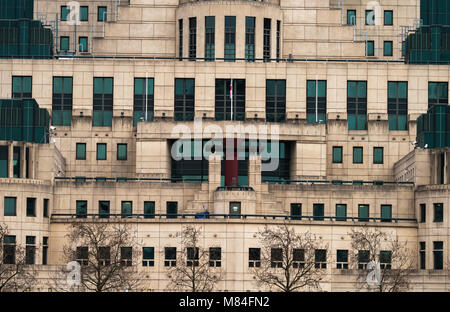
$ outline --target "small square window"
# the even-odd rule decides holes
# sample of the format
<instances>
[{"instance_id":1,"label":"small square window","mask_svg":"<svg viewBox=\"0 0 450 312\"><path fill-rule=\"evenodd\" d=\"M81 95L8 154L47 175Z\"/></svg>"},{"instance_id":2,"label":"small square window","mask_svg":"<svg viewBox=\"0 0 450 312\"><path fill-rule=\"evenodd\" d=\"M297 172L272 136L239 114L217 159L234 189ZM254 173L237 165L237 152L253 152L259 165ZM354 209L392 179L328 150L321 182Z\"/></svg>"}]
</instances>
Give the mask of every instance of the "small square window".
<instances>
[{"instance_id":1,"label":"small square window","mask_svg":"<svg viewBox=\"0 0 450 312\"><path fill-rule=\"evenodd\" d=\"M384 13L384 25L387 26L392 26L393 24L393 11L391 10L385 10Z\"/></svg>"},{"instance_id":2,"label":"small square window","mask_svg":"<svg viewBox=\"0 0 450 312\"><path fill-rule=\"evenodd\" d=\"M127 160L127 144L117 144L117 160Z\"/></svg>"},{"instance_id":3,"label":"small square window","mask_svg":"<svg viewBox=\"0 0 450 312\"><path fill-rule=\"evenodd\" d=\"M103 6L99 6L98 9L98 21L105 21L106 23L107 19L107 7Z\"/></svg>"},{"instance_id":4,"label":"small square window","mask_svg":"<svg viewBox=\"0 0 450 312\"><path fill-rule=\"evenodd\" d=\"M5 197L4 200L4 216L16 216L16 197Z\"/></svg>"},{"instance_id":5,"label":"small square window","mask_svg":"<svg viewBox=\"0 0 450 312\"><path fill-rule=\"evenodd\" d=\"M342 163L342 146L333 146L333 150L332 161L334 163Z\"/></svg>"},{"instance_id":6,"label":"small square window","mask_svg":"<svg viewBox=\"0 0 450 312\"><path fill-rule=\"evenodd\" d=\"M106 160L107 158L107 144L105 143L98 143L97 146L97 160Z\"/></svg>"},{"instance_id":7,"label":"small square window","mask_svg":"<svg viewBox=\"0 0 450 312\"><path fill-rule=\"evenodd\" d=\"M86 160L86 143L76 143L76 160Z\"/></svg>"}]
</instances>

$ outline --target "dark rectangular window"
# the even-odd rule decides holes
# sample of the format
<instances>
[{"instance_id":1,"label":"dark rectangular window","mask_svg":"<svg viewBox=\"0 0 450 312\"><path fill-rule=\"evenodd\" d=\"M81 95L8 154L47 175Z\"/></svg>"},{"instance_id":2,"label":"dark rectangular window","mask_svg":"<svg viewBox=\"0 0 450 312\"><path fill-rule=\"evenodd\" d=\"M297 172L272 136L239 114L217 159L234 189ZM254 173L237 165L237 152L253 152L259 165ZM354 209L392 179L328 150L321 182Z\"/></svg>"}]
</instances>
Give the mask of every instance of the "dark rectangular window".
<instances>
[{"instance_id":1,"label":"dark rectangular window","mask_svg":"<svg viewBox=\"0 0 450 312\"><path fill-rule=\"evenodd\" d=\"M384 50L384 56L393 56L393 41L384 41L384 47L383 52Z\"/></svg>"},{"instance_id":2,"label":"dark rectangular window","mask_svg":"<svg viewBox=\"0 0 450 312\"><path fill-rule=\"evenodd\" d=\"M290 211L291 219L294 220L301 220L302 211L302 207L301 203L291 203L290 206Z\"/></svg>"},{"instance_id":3,"label":"dark rectangular window","mask_svg":"<svg viewBox=\"0 0 450 312\"><path fill-rule=\"evenodd\" d=\"M197 25L197 21L195 17L191 17L190 19L189 17L189 60L191 61L195 61L196 57L196 47Z\"/></svg>"},{"instance_id":4,"label":"dark rectangular window","mask_svg":"<svg viewBox=\"0 0 450 312\"><path fill-rule=\"evenodd\" d=\"M426 204L420 204L419 209L420 207L420 223L425 223L426 221Z\"/></svg>"},{"instance_id":5,"label":"dark rectangular window","mask_svg":"<svg viewBox=\"0 0 450 312\"><path fill-rule=\"evenodd\" d=\"M155 216L155 202L153 201L145 201L144 204L144 218L154 218Z\"/></svg>"},{"instance_id":6,"label":"dark rectangular window","mask_svg":"<svg viewBox=\"0 0 450 312\"><path fill-rule=\"evenodd\" d=\"M65 52L65 51L69 51L70 47L70 37L68 36L61 36L60 39L60 51Z\"/></svg>"},{"instance_id":7,"label":"dark rectangular window","mask_svg":"<svg viewBox=\"0 0 450 312\"><path fill-rule=\"evenodd\" d=\"M30 76L13 76L12 79L12 98L32 98L32 77Z\"/></svg>"},{"instance_id":8,"label":"dark rectangular window","mask_svg":"<svg viewBox=\"0 0 450 312\"><path fill-rule=\"evenodd\" d=\"M178 210L178 202L167 202L166 205L166 214L167 214L166 218L177 218Z\"/></svg>"},{"instance_id":9,"label":"dark rectangular window","mask_svg":"<svg viewBox=\"0 0 450 312\"><path fill-rule=\"evenodd\" d=\"M36 198L27 198L26 201L26 216L29 217L36 217Z\"/></svg>"},{"instance_id":10,"label":"dark rectangular window","mask_svg":"<svg viewBox=\"0 0 450 312\"><path fill-rule=\"evenodd\" d=\"M120 249L121 265L124 266L132 266L132 247L121 247Z\"/></svg>"},{"instance_id":11,"label":"dark rectangular window","mask_svg":"<svg viewBox=\"0 0 450 312\"><path fill-rule=\"evenodd\" d=\"M420 251L420 268L421 270L425 270L426 268L426 244L425 242L421 242L419 243Z\"/></svg>"},{"instance_id":12,"label":"dark rectangular window","mask_svg":"<svg viewBox=\"0 0 450 312\"><path fill-rule=\"evenodd\" d=\"M359 204L358 207L358 215L359 221L366 222L370 221L369 220L369 205L365 204Z\"/></svg>"},{"instance_id":13,"label":"dark rectangular window","mask_svg":"<svg viewBox=\"0 0 450 312\"><path fill-rule=\"evenodd\" d=\"M16 197L5 197L4 200L4 216L16 216Z\"/></svg>"},{"instance_id":14,"label":"dark rectangular window","mask_svg":"<svg viewBox=\"0 0 450 312\"><path fill-rule=\"evenodd\" d=\"M373 150L373 163L376 164L383 164L384 160L384 148L382 147L374 147Z\"/></svg>"},{"instance_id":15,"label":"dark rectangular window","mask_svg":"<svg viewBox=\"0 0 450 312\"><path fill-rule=\"evenodd\" d=\"M175 96L174 117L175 121L194 121L195 102L194 104L195 94L195 83L194 79L176 78L175 81Z\"/></svg>"},{"instance_id":16,"label":"dark rectangular window","mask_svg":"<svg viewBox=\"0 0 450 312\"><path fill-rule=\"evenodd\" d=\"M408 103L408 82L400 82L388 81L388 112L389 130L407 130Z\"/></svg>"},{"instance_id":17,"label":"dark rectangular window","mask_svg":"<svg viewBox=\"0 0 450 312\"><path fill-rule=\"evenodd\" d=\"M392 26L393 24L393 11L391 10L385 10L384 13L384 25L387 26Z\"/></svg>"},{"instance_id":18,"label":"dark rectangular window","mask_svg":"<svg viewBox=\"0 0 450 312\"><path fill-rule=\"evenodd\" d=\"M10 235L5 235L3 238L3 264L15 264L16 260L16 236Z\"/></svg>"},{"instance_id":19,"label":"dark rectangular window","mask_svg":"<svg viewBox=\"0 0 450 312\"><path fill-rule=\"evenodd\" d=\"M121 214L122 218L124 218L131 217L133 212L132 211L132 201L122 201L121 204Z\"/></svg>"},{"instance_id":20,"label":"dark rectangular window","mask_svg":"<svg viewBox=\"0 0 450 312\"><path fill-rule=\"evenodd\" d=\"M336 204L336 221L346 221L347 219L347 205L345 204Z\"/></svg>"},{"instance_id":21,"label":"dark rectangular window","mask_svg":"<svg viewBox=\"0 0 450 312\"><path fill-rule=\"evenodd\" d=\"M134 91L133 114L133 124L136 128L138 121L153 121L154 115L154 78L134 78Z\"/></svg>"},{"instance_id":22,"label":"dark rectangular window","mask_svg":"<svg viewBox=\"0 0 450 312\"><path fill-rule=\"evenodd\" d=\"M241 212L241 202L230 202L229 205L229 217L232 218L240 218Z\"/></svg>"},{"instance_id":23,"label":"dark rectangular window","mask_svg":"<svg viewBox=\"0 0 450 312\"><path fill-rule=\"evenodd\" d=\"M363 147L353 147L353 163L356 164L362 164L363 162Z\"/></svg>"},{"instance_id":24,"label":"dark rectangular window","mask_svg":"<svg viewBox=\"0 0 450 312\"><path fill-rule=\"evenodd\" d=\"M205 61L214 61L215 59L215 17L213 16L206 16L205 19Z\"/></svg>"},{"instance_id":25,"label":"dark rectangular window","mask_svg":"<svg viewBox=\"0 0 450 312\"><path fill-rule=\"evenodd\" d=\"M281 268L283 264L283 252L282 248L271 248L271 267L274 268Z\"/></svg>"},{"instance_id":26,"label":"dark rectangular window","mask_svg":"<svg viewBox=\"0 0 450 312\"><path fill-rule=\"evenodd\" d=\"M98 250L98 264L101 265L110 265L111 259L110 247L99 247Z\"/></svg>"},{"instance_id":27,"label":"dark rectangular window","mask_svg":"<svg viewBox=\"0 0 450 312\"><path fill-rule=\"evenodd\" d=\"M183 57L183 19L179 19L178 23L179 33L179 60L181 61Z\"/></svg>"},{"instance_id":28,"label":"dark rectangular window","mask_svg":"<svg viewBox=\"0 0 450 312\"><path fill-rule=\"evenodd\" d=\"M9 176L9 147L7 146L0 146L0 178L8 178Z\"/></svg>"},{"instance_id":29,"label":"dark rectangular window","mask_svg":"<svg viewBox=\"0 0 450 312\"><path fill-rule=\"evenodd\" d=\"M149 266L153 267L154 265L154 247L143 247L143 259L142 266Z\"/></svg>"},{"instance_id":30,"label":"dark rectangular window","mask_svg":"<svg viewBox=\"0 0 450 312\"><path fill-rule=\"evenodd\" d=\"M225 32L224 53L224 57L225 61L230 61L234 62L235 60L235 53L236 47L235 49L236 35L236 17L234 16L225 16Z\"/></svg>"},{"instance_id":31,"label":"dark rectangular window","mask_svg":"<svg viewBox=\"0 0 450 312\"><path fill-rule=\"evenodd\" d=\"M98 9L97 20L100 21L107 21L107 7L105 6L99 6Z\"/></svg>"},{"instance_id":32,"label":"dark rectangular window","mask_svg":"<svg viewBox=\"0 0 450 312\"><path fill-rule=\"evenodd\" d=\"M49 199L43 199L43 216L44 218L48 218L49 216Z\"/></svg>"},{"instance_id":33,"label":"dark rectangular window","mask_svg":"<svg viewBox=\"0 0 450 312\"><path fill-rule=\"evenodd\" d=\"M284 122L286 119L286 80L266 80L266 122Z\"/></svg>"},{"instance_id":34,"label":"dark rectangular window","mask_svg":"<svg viewBox=\"0 0 450 312\"><path fill-rule=\"evenodd\" d=\"M110 214L110 201L99 201L99 218L109 218Z\"/></svg>"},{"instance_id":35,"label":"dark rectangular window","mask_svg":"<svg viewBox=\"0 0 450 312\"><path fill-rule=\"evenodd\" d=\"M52 124L56 126L70 126L72 119L73 93L73 77L53 77L53 83L52 106Z\"/></svg>"},{"instance_id":36,"label":"dark rectangular window","mask_svg":"<svg viewBox=\"0 0 450 312\"><path fill-rule=\"evenodd\" d=\"M97 155L96 159L99 160L106 160L107 158L107 144L105 143L97 143Z\"/></svg>"},{"instance_id":37,"label":"dark rectangular window","mask_svg":"<svg viewBox=\"0 0 450 312\"><path fill-rule=\"evenodd\" d=\"M176 266L176 260L177 256L176 247L165 247L165 257L164 266L167 267L171 266L174 267Z\"/></svg>"},{"instance_id":38,"label":"dark rectangular window","mask_svg":"<svg viewBox=\"0 0 450 312\"><path fill-rule=\"evenodd\" d=\"M127 160L127 144L125 143L121 143L117 144L117 160Z\"/></svg>"},{"instance_id":39,"label":"dark rectangular window","mask_svg":"<svg viewBox=\"0 0 450 312\"><path fill-rule=\"evenodd\" d=\"M249 248L249 267L260 267L261 263L261 252L260 248Z\"/></svg>"},{"instance_id":40,"label":"dark rectangular window","mask_svg":"<svg viewBox=\"0 0 450 312\"><path fill-rule=\"evenodd\" d=\"M341 146L333 146L332 151L332 162L335 163L342 163L343 161L343 147Z\"/></svg>"},{"instance_id":41,"label":"dark rectangular window","mask_svg":"<svg viewBox=\"0 0 450 312\"><path fill-rule=\"evenodd\" d=\"M246 22L245 53L245 58L247 62L254 62L255 60L255 17L246 17Z\"/></svg>"},{"instance_id":42,"label":"dark rectangular window","mask_svg":"<svg viewBox=\"0 0 450 312\"><path fill-rule=\"evenodd\" d=\"M293 254L292 263L292 267L296 269L299 268L304 268L305 264L305 251L304 249L300 249L296 248L292 250Z\"/></svg>"},{"instance_id":43,"label":"dark rectangular window","mask_svg":"<svg viewBox=\"0 0 450 312\"><path fill-rule=\"evenodd\" d=\"M79 218L86 218L87 216L87 201L83 200L77 200L76 203L76 217Z\"/></svg>"},{"instance_id":44,"label":"dark rectangular window","mask_svg":"<svg viewBox=\"0 0 450 312\"><path fill-rule=\"evenodd\" d=\"M347 25L356 25L356 10L347 10Z\"/></svg>"},{"instance_id":45,"label":"dark rectangular window","mask_svg":"<svg viewBox=\"0 0 450 312\"><path fill-rule=\"evenodd\" d=\"M448 82L429 82L428 85L428 109L429 109L434 105L442 104L443 105L448 105Z\"/></svg>"},{"instance_id":46,"label":"dark rectangular window","mask_svg":"<svg viewBox=\"0 0 450 312\"><path fill-rule=\"evenodd\" d=\"M76 160L86 160L86 143L76 143Z\"/></svg>"},{"instance_id":47,"label":"dark rectangular window","mask_svg":"<svg viewBox=\"0 0 450 312\"><path fill-rule=\"evenodd\" d=\"M434 269L437 270L442 270L443 268L443 242L441 241L436 241L434 242L433 243L433 259Z\"/></svg>"},{"instance_id":48,"label":"dark rectangular window","mask_svg":"<svg viewBox=\"0 0 450 312\"><path fill-rule=\"evenodd\" d=\"M193 266L198 267L199 265L199 248L197 247L187 247L186 250L187 258L186 265L187 267L191 267Z\"/></svg>"},{"instance_id":49,"label":"dark rectangular window","mask_svg":"<svg viewBox=\"0 0 450 312\"><path fill-rule=\"evenodd\" d=\"M380 268L383 270L387 269L391 269L392 256L392 252L390 251L380 251L380 257L379 255L380 264Z\"/></svg>"},{"instance_id":50,"label":"dark rectangular window","mask_svg":"<svg viewBox=\"0 0 450 312\"><path fill-rule=\"evenodd\" d=\"M327 80L307 80L307 105L306 110L308 123L326 123L326 116L327 94Z\"/></svg>"},{"instance_id":51,"label":"dark rectangular window","mask_svg":"<svg viewBox=\"0 0 450 312\"><path fill-rule=\"evenodd\" d=\"M89 258L88 247L82 246L84 247L77 247L76 250L76 261L81 265L88 265Z\"/></svg>"},{"instance_id":52,"label":"dark rectangular window","mask_svg":"<svg viewBox=\"0 0 450 312\"><path fill-rule=\"evenodd\" d=\"M60 13L61 11L61 21L66 21L68 20L68 16L70 12L70 10L68 6L61 6Z\"/></svg>"},{"instance_id":53,"label":"dark rectangular window","mask_svg":"<svg viewBox=\"0 0 450 312\"><path fill-rule=\"evenodd\" d=\"M326 258L327 250L323 249L316 249L315 252L315 268L326 269L327 265L327 260Z\"/></svg>"},{"instance_id":54,"label":"dark rectangular window","mask_svg":"<svg viewBox=\"0 0 450 312\"><path fill-rule=\"evenodd\" d=\"M221 267L221 248L219 247L210 247L209 250L209 266L212 267Z\"/></svg>"},{"instance_id":55,"label":"dark rectangular window","mask_svg":"<svg viewBox=\"0 0 450 312\"><path fill-rule=\"evenodd\" d=\"M367 81L348 81L347 86L347 102L348 124L348 130L367 130Z\"/></svg>"},{"instance_id":56,"label":"dark rectangular window","mask_svg":"<svg viewBox=\"0 0 450 312\"><path fill-rule=\"evenodd\" d=\"M348 250L337 250L336 267L338 269L348 269Z\"/></svg>"},{"instance_id":57,"label":"dark rectangular window","mask_svg":"<svg viewBox=\"0 0 450 312\"><path fill-rule=\"evenodd\" d=\"M88 52L88 37L81 37L80 35L78 44L79 50L79 52Z\"/></svg>"},{"instance_id":58,"label":"dark rectangular window","mask_svg":"<svg viewBox=\"0 0 450 312\"><path fill-rule=\"evenodd\" d=\"M263 39L263 58L265 62L266 62L270 61L271 57L271 19L264 18Z\"/></svg>"},{"instance_id":59,"label":"dark rectangular window","mask_svg":"<svg viewBox=\"0 0 450 312\"><path fill-rule=\"evenodd\" d=\"M358 253L358 269L366 269L366 265L369 263L370 259L370 251L366 250L359 250Z\"/></svg>"},{"instance_id":60,"label":"dark rectangular window","mask_svg":"<svg viewBox=\"0 0 450 312\"><path fill-rule=\"evenodd\" d=\"M433 204L434 210L434 222L443 222L444 215L443 204L444 203L435 203Z\"/></svg>"},{"instance_id":61,"label":"dark rectangular window","mask_svg":"<svg viewBox=\"0 0 450 312\"><path fill-rule=\"evenodd\" d=\"M375 12L372 10L366 10L365 13L365 25L375 25Z\"/></svg>"},{"instance_id":62,"label":"dark rectangular window","mask_svg":"<svg viewBox=\"0 0 450 312\"><path fill-rule=\"evenodd\" d=\"M13 149L13 177L16 178L20 178L21 176L21 147L17 146L14 146Z\"/></svg>"},{"instance_id":63,"label":"dark rectangular window","mask_svg":"<svg viewBox=\"0 0 450 312\"><path fill-rule=\"evenodd\" d=\"M313 216L315 221L323 221L324 219L324 204L313 204Z\"/></svg>"},{"instance_id":64,"label":"dark rectangular window","mask_svg":"<svg viewBox=\"0 0 450 312\"><path fill-rule=\"evenodd\" d=\"M374 56L375 54L375 50L374 45L375 45L374 41L373 41L369 40L371 41L366 41L366 56Z\"/></svg>"},{"instance_id":65,"label":"dark rectangular window","mask_svg":"<svg viewBox=\"0 0 450 312\"><path fill-rule=\"evenodd\" d=\"M43 244L42 259L42 263L43 265L47 265L48 261L48 237L43 237Z\"/></svg>"},{"instance_id":66,"label":"dark rectangular window","mask_svg":"<svg viewBox=\"0 0 450 312\"><path fill-rule=\"evenodd\" d=\"M215 119L219 121L222 120L237 120L241 121L245 120L245 85L246 87L245 79L216 79L215 94Z\"/></svg>"},{"instance_id":67,"label":"dark rectangular window","mask_svg":"<svg viewBox=\"0 0 450 312\"><path fill-rule=\"evenodd\" d=\"M112 127L113 103L113 78L99 78L95 77L94 80L93 108L93 126L103 126Z\"/></svg>"},{"instance_id":68,"label":"dark rectangular window","mask_svg":"<svg viewBox=\"0 0 450 312\"><path fill-rule=\"evenodd\" d=\"M81 6L80 9L80 21L88 21L89 11L89 7L87 6Z\"/></svg>"},{"instance_id":69,"label":"dark rectangular window","mask_svg":"<svg viewBox=\"0 0 450 312\"><path fill-rule=\"evenodd\" d=\"M35 240L35 236L26 236L25 258L27 264L32 265L30 264L35 264L35 252L36 248L35 244L36 244Z\"/></svg>"},{"instance_id":70,"label":"dark rectangular window","mask_svg":"<svg viewBox=\"0 0 450 312\"><path fill-rule=\"evenodd\" d=\"M381 222L391 222L392 220L392 205L381 205Z\"/></svg>"},{"instance_id":71,"label":"dark rectangular window","mask_svg":"<svg viewBox=\"0 0 450 312\"><path fill-rule=\"evenodd\" d=\"M278 62L281 56L281 21L277 20L277 24L276 41L276 56L277 62Z\"/></svg>"}]
</instances>

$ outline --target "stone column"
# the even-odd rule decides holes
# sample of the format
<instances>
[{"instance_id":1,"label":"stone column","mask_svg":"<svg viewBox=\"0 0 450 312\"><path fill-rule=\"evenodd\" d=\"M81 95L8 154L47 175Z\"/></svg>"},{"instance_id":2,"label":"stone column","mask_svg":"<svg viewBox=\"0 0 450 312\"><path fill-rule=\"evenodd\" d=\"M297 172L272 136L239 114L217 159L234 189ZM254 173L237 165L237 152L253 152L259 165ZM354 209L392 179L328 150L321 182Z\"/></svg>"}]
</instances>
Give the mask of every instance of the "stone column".
<instances>
[{"instance_id":1,"label":"stone column","mask_svg":"<svg viewBox=\"0 0 450 312\"><path fill-rule=\"evenodd\" d=\"M211 154L210 156L209 154L208 165L208 180L209 202L209 207L214 207L214 194L216 190L221 184L221 155L215 154ZM212 211L210 211L210 213L215 213Z\"/></svg>"},{"instance_id":2,"label":"stone column","mask_svg":"<svg viewBox=\"0 0 450 312\"><path fill-rule=\"evenodd\" d=\"M256 192L260 192L261 190L261 156L259 155L250 155L249 158L249 167L248 174L249 186L253 188Z\"/></svg>"}]
</instances>

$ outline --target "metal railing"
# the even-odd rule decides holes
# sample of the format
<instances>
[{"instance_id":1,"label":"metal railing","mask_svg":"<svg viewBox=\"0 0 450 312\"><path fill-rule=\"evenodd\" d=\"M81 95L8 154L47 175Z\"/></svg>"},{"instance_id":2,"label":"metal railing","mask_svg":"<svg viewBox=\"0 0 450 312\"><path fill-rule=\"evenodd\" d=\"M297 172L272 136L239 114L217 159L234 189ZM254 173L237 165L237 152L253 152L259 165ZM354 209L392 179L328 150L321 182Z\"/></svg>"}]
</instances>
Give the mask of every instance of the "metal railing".
<instances>
[{"instance_id":1,"label":"metal railing","mask_svg":"<svg viewBox=\"0 0 450 312\"><path fill-rule=\"evenodd\" d=\"M410 222L417 223L417 219L413 218L389 218L391 219L372 217L353 217L331 216L308 216L286 215L260 214L216 214L194 213L170 214L93 214L59 213L51 214L51 219L65 218L70 219L86 219L90 218L95 219L143 219L188 219L186 218L198 219L202 216L202 219L215 219L219 218L230 219L262 219L266 220L270 219L275 220L279 219L283 220L300 221L315 221L322 222L328 220L338 222L345 222L349 221L356 222L376 222L390 224L388 223Z\"/></svg>"}]
</instances>

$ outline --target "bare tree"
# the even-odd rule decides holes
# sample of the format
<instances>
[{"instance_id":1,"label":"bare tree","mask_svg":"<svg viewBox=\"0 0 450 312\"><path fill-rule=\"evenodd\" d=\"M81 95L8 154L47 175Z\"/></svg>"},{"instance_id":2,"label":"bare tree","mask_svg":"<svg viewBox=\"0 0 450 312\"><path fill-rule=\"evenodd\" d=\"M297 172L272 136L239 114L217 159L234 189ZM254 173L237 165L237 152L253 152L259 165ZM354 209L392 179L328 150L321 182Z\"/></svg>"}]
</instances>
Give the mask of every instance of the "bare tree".
<instances>
[{"instance_id":1,"label":"bare tree","mask_svg":"<svg viewBox=\"0 0 450 312\"><path fill-rule=\"evenodd\" d=\"M58 270L52 280L52 286L58 291L70 291L74 290L81 291L107 292L116 291L130 291L135 290L140 286L141 282L137 272L137 265L141 252L136 240L131 234L130 225L124 223L86 222L76 222L71 224L70 232L67 234L68 244L64 246L64 262L70 264ZM73 277L77 277L69 275L79 268L79 283L72 282L68 282ZM78 265L73 264L78 261Z\"/></svg>"},{"instance_id":2,"label":"bare tree","mask_svg":"<svg viewBox=\"0 0 450 312\"><path fill-rule=\"evenodd\" d=\"M169 279L168 289L179 291L202 292L208 292L213 291L217 284L222 278L222 270L211 265L215 262L210 260L210 255L208 250L202 247L200 240L202 235L201 229L190 225L184 227L181 233L181 250L177 253L176 262L176 266L169 266L167 269L167 275Z\"/></svg>"},{"instance_id":3,"label":"bare tree","mask_svg":"<svg viewBox=\"0 0 450 312\"><path fill-rule=\"evenodd\" d=\"M8 229L6 225L0 224L0 292L11 291L23 291L31 287L35 284L36 280L35 278L36 274L34 267L31 265L27 265L25 249L14 241L8 241Z\"/></svg>"},{"instance_id":4,"label":"bare tree","mask_svg":"<svg viewBox=\"0 0 450 312\"><path fill-rule=\"evenodd\" d=\"M328 260L327 251L327 246L315 238L315 236L308 232L304 233L296 233L294 229L286 224L281 226L271 227L265 226L264 230L258 232L257 235L261 243L260 267L255 266L252 270L258 286L264 286L270 289L274 288L280 291L287 292L291 292L298 291L305 287L312 289L320 289L320 281L323 279Z\"/></svg>"},{"instance_id":5,"label":"bare tree","mask_svg":"<svg viewBox=\"0 0 450 312\"><path fill-rule=\"evenodd\" d=\"M351 238L351 244L353 251L352 257L354 261L353 262L358 264L358 274L355 283L357 288L364 289L371 291L388 292L396 292L408 290L410 285L410 277L415 269L416 260L415 251L407 248L407 242L400 242L397 235L393 233L382 232L377 229L370 229L365 226L360 229L353 229L349 234ZM372 264L368 271L366 264L371 262ZM370 284L368 281L368 274L370 274L369 278Z\"/></svg>"}]
</instances>

